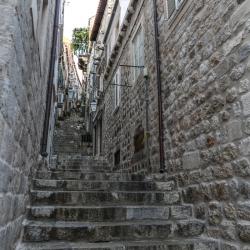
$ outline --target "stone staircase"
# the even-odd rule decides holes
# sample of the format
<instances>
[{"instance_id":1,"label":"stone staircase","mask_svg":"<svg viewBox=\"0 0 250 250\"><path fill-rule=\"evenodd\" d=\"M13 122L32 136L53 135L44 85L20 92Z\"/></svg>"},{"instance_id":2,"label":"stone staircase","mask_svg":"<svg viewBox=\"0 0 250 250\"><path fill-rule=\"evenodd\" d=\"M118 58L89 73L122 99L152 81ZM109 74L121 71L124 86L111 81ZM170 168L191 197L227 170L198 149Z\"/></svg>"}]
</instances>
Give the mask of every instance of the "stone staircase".
<instances>
[{"instance_id":1,"label":"stone staircase","mask_svg":"<svg viewBox=\"0 0 250 250\"><path fill-rule=\"evenodd\" d=\"M179 192L176 187L176 183L165 174L129 174L111 173L108 164L102 159L72 153L70 148L70 153L54 155L51 165L51 171L37 171L31 192L31 203L27 210L27 218L23 224L23 243L17 248L21 250L62 249L88 250L92 249L115 250L211 250L218 249L217 243L206 239L204 235L204 222L194 218L192 205L182 204Z\"/></svg>"},{"instance_id":2,"label":"stone staircase","mask_svg":"<svg viewBox=\"0 0 250 250\"><path fill-rule=\"evenodd\" d=\"M55 155L60 154L78 154L89 155L93 154L91 148L83 147L81 147L81 132L77 123L80 119L78 116L73 116L63 121L59 121L60 127L56 130L55 130L53 143L54 153Z\"/></svg>"}]
</instances>

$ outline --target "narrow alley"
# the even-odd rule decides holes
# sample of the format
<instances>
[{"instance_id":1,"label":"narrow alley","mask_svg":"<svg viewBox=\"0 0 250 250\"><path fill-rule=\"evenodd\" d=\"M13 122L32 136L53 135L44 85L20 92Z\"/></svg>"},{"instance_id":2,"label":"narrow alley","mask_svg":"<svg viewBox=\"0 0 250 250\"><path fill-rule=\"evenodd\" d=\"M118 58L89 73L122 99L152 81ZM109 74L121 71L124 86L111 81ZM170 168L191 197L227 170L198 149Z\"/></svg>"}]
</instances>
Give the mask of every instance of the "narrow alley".
<instances>
[{"instance_id":1,"label":"narrow alley","mask_svg":"<svg viewBox=\"0 0 250 250\"><path fill-rule=\"evenodd\" d=\"M77 129L77 117L69 117L61 126L54 137L55 154L50 166L51 171L37 171L31 192L31 204L28 208L27 219L24 223L24 230L23 243L19 250L58 249L134 249L217 249L217 243L204 238L197 241L196 238L204 232L204 222L194 218L193 212L190 205L181 205L180 196L173 180L169 179L166 174L133 174L111 173L110 168L104 160L96 159L92 156L87 156L80 152L86 152L87 143L79 148L79 140L74 139L80 134ZM63 144L67 141L71 143Z\"/></svg>"}]
</instances>

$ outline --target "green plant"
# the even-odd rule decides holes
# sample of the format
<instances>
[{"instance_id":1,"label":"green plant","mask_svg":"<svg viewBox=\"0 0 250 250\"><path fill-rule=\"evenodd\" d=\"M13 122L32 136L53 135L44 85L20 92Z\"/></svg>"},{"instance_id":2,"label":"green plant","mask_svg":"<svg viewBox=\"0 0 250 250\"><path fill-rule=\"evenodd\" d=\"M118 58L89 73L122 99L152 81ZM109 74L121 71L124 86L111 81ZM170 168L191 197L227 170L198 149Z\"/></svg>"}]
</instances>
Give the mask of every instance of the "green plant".
<instances>
[{"instance_id":1,"label":"green plant","mask_svg":"<svg viewBox=\"0 0 250 250\"><path fill-rule=\"evenodd\" d=\"M66 117L70 117L71 113L70 111L66 111L65 114Z\"/></svg>"},{"instance_id":2,"label":"green plant","mask_svg":"<svg viewBox=\"0 0 250 250\"><path fill-rule=\"evenodd\" d=\"M88 28L84 28L86 27L82 28L76 28L74 29L72 34L71 49L75 51L74 52L78 51L79 54L85 54L83 53L87 51L87 49L89 41L89 32Z\"/></svg>"}]
</instances>

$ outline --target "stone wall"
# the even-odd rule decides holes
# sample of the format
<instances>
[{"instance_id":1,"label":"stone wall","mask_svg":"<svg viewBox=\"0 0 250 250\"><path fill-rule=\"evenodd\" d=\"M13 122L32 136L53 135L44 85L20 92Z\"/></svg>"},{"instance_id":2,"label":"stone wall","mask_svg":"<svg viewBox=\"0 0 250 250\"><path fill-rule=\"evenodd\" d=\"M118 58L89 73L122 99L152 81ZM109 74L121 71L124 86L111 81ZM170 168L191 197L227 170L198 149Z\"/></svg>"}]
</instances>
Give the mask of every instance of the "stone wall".
<instances>
[{"instance_id":1,"label":"stone wall","mask_svg":"<svg viewBox=\"0 0 250 250\"><path fill-rule=\"evenodd\" d=\"M54 9L54 1L49 1L49 24L46 33L46 45L47 49L44 50L44 64L40 65L38 38L34 38L31 11L31 1L0 0L0 11L1 15L0 26L0 132L0 243L0 249L6 250L15 248L20 235L22 223L25 217L25 208L29 199L29 189L32 171L34 172L38 164L41 138L43 127L47 83L48 79L48 69L52 36ZM40 14L40 3L37 10ZM43 68L43 74L41 74L41 68Z\"/></svg>"},{"instance_id":2,"label":"stone wall","mask_svg":"<svg viewBox=\"0 0 250 250\"><path fill-rule=\"evenodd\" d=\"M143 30L144 44L144 59L149 71L149 81L148 79L150 100L149 115L150 149L151 166L150 168L152 172L156 172L159 168L158 120L158 113L157 104L158 98L156 81L155 62L155 48L154 43L152 3L150 0L146 5L149 12L146 12L142 2L138 2L135 8L136 12L132 17L130 26L127 27L126 35L122 41L122 45L118 52L115 62L104 87L107 90L105 94L105 110L104 119L105 123L104 144L104 150L108 156L110 162L114 165L114 155L117 150L120 150L120 156L121 160L120 164L113 169L114 171L125 172L147 172L145 139L144 142L144 149L135 154L134 141L134 137L139 134L143 134L146 129L146 113L145 90L145 80L142 73L136 81L133 80L134 68L127 67L118 67L118 65L133 65L132 53L132 40L141 25ZM113 85L111 85L113 80L114 74L118 68L120 71L120 84L128 87L120 87L120 102L118 110L114 112L113 101Z\"/></svg>"},{"instance_id":3,"label":"stone wall","mask_svg":"<svg viewBox=\"0 0 250 250\"><path fill-rule=\"evenodd\" d=\"M233 0L227 1L207 0L195 1L191 0L187 1L175 20L169 25L166 19L165 0L157 0L161 65L162 94L163 104L164 154L166 171L171 179L175 180L184 204L192 204L197 218L206 221L206 236L221 240L221 249L250 249L250 221L249 217L250 205L250 167L249 163L250 147L250 87L249 83L250 73L250 0L240 1ZM133 85L133 87L121 87L121 102L118 110L113 113L112 102L112 84L105 93L105 151L109 159L113 163L114 154L119 148L121 153L121 164L112 170L122 172L137 172L146 171L144 151L137 157L134 153L133 138L137 131L145 129L145 103L144 80L142 74L134 84L132 78L133 72L131 68L121 67L121 84ZM153 1L138 1L121 46L117 51L117 55L107 78L106 87L111 83L118 64L132 65L131 56L132 52L131 40L135 31L134 25L142 20L144 43L144 59L145 65L149 70L149 120L151 172L158 172L159 164L157 90L154 35L153 6ZM140 6L144 3L142 10Z\"/></svg>"},{"instance_id":4,"label":"stone wall","mask_svg":"<svg viewBox=\"0 0 250 250\"><path fill-rule=\"evenodd\" d=\"M250 236L249 232L250 224L248 216L249 210L250 187L249 144L249 113L250 39L250 1L207 1L203 0L198 4L194 1L187 2L188 8L176 25L172 34L164 21L164 12L163 1L159 1L159 14L161 65L163 88L165 160L168 173L176 179L184 203L193 203L197 219L205 219L207 223L207 236L228 242L222 245L222 249L236 249L234 245L241 249L243 241L249 248ZM225 244L233 245L231 248Z\"/></svg>"}]
</instances>

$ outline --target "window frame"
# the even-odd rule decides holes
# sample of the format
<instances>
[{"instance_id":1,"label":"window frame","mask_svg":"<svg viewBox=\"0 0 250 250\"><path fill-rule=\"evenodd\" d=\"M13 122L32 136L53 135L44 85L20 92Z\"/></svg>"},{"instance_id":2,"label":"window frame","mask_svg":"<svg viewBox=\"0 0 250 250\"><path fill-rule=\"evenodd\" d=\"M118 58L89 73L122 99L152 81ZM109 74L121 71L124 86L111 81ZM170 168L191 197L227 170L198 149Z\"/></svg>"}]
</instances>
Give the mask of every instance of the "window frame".
<instances>
[{"instance_id":1,"label":"window frame","mask_svg":"<svg viewBox=\"0 0 250 250\"><path fill-rule=\"evenodd\" d=\"M171 0L165 0L164 3L165 7L166 19L168 23L169 26L173 23L181 11L184 6L188 1L188 0L174 0L175 4L175 9L171 15L169 17L168 2L169 1ZM180 3L178 2L180 1Z\"/></svg>"},{"instance_id":2,"label":"window frame","mask_svg":"<svg viewBox=\"0 0 250 250\"><path fill-rule=\"evenodd\" d=\"M115 113L117 111L120 105L120 71L119 68L116 72L112 81L113 87L112 93L112 97L113 113Z\"/></svg>"},{"instance_id":3,"label":"window frame","mask_svg":"<svg viewBox=\"0 0 250 250\"><path fill-rule=\"evenodd\" d=\"M142 23L143 23L141 19L140 23L139 23L135 33L131 40L131 42L132 54L131 52L133 65L134 66L143 66L144 62L144 32ZM139 55L138 62L142 64L140 65L135 65L137 64L135 56L136 56L135 49L135 39L138 37L139 33L140 31L139 42L139 48L137 48L139 52ZM142 67L140 68L134 68L133 71L133 78L134 82L137 81L137 80L143 71L143 69ZM137 73L138 71L138 75Z\"/></svg>"}]
</instances>

